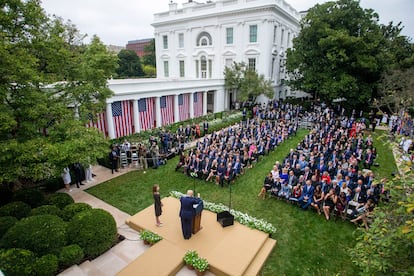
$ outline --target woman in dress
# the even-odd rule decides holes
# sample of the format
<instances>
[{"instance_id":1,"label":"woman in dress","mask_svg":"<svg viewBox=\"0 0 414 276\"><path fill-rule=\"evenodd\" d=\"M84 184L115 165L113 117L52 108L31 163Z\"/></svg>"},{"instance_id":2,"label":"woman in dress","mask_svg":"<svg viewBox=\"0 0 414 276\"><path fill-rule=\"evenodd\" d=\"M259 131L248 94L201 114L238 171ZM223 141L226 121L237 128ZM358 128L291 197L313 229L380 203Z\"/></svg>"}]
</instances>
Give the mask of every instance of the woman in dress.
<instances>
[{"instance_id":1,"label":"woman in dress","mask_svg":"<svg viewBox=\"0 0 414 276\"><path fill-rule=\"evenodd\" d=\"M330 214L331 210L333 210L337 201L337 197L335 193L335 189L333 188L332 187L326 195L325 194L323 210L327 221L328 220L330 219Z\"/></svg>"},{"instance_id":2,"label":"woman in dress","mask_svg":"<svg viewBox=\"0 0 414 276\"><path fill-rule=\"evenodd\" d=\"M321 188L321 185L317 185L315 189L313 197L313 201L311 204L312 207L316 209L319 215L321 214L321 208L324 198L324 194Z\"/></svg>"},{"instance_id":3,"label":"woman in dress","mask_svg":"<svg viewBox=\"0 0 414 276\"><path fill-rule=\"evenodd\" d=\"M163 205L161 201L160 194L159 192L160 188L158 184L154 184L153 187L153 192L154 204L156 220L156 226L160 227L162 224L159 218L161 216L162 212L162 207Z\"/></svg>"},{"instance_id":4,"label":"woman in dress","mask_svg":"<svg viewBox=\"0 0 414 276\"><path fill-rule=\"evenodd\" d=\"M209 174L207 178L206 177L206 182L208 182L211 180L209 179L214 179L215 176L217 171L218 165L217 159L215 159L212 161L212 165L211 165Z\"/></svg>"},{"instance_id":5,"label":"woman in dress","mask_svg":"<svg viewBox=\"0 0 414 276\"><path fill-rule=\"evenodd\" d=\"M65 187L65 188L67 192L71 192L72 190L70 189L71 179L70 171L68 167L67 167L63 169L62 177Z\"/></svg>"},{"instance_id":6,"label":"woman in dress","mask_svg":"<svg viewBox=\"0 0 414 276\"><path fill-rule=\"evenodd\" d=\"M340 194L337 200L336 207L336 214L341 216L342 220L345 220L345 215L346 215L345 211L347 204L347 200L346 195L344 192L340 192Z\"/></svg>"},{"instance_id":7,"label":"woman in dress","mask_svg":"<svg viewBox=\"0 0 414 276\"><path fill-rule=\"evenodd\" d=\"M270 190L272 186L274 181L273 179L272 172L268 172L270 173L265 177L264 181L263 186L260 191L258 195L259 198L265 199L266 195L266 192Z\"/></svg>"}]
</instances>

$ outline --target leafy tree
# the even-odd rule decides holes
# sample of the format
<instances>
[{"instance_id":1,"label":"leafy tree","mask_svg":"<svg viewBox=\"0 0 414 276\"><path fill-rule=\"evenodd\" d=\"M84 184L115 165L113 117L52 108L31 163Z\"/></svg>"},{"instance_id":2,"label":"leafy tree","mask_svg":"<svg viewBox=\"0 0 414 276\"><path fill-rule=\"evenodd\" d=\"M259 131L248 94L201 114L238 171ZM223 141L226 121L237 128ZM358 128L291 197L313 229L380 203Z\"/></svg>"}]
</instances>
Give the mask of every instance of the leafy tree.
<instances>
[{"instance_id":1,"label":"leafy tree","mask_svg":"<svg viewBox=\"0 0 414 276\"><path fill-rule=\"evenodd\" d=\"M150 65L156 68L156 58L155 43L155 39L152 39L149 45L145 46L144 48L144 52L143 63L146 65Z\"/></svg>"},{"instance_id":2,"label":"leafy tree","mask_svg":"<svg viewBox=\"0 0 414 276\"><path fill-rule=\"evenodd\" d=\"M133 50L129 50L123 49L118 54L118 59L119 57L118 64L119 66L116 71L119 77L123 78L128 77L137 77L145 75L142 69L140 59Z\"/></svg>"},{"instance_id":3,"label":"leafy tree","mask_svg":"<svg viewBox=\"0 0 414 276\"><path fill-rule=\"evenodd\" d=\"M409 167L404 169L403 174L388 185L391 193L391 198L389 202L380 207L374 208L374 214L373 221L368 231L360 230L355 247L350 250L350 255L353 262L360 267L363 272L368 275L377 275L378 273L391 274L412 275L414 271L414 196L412 192L413 184L413 176Z\"/></svg>"},{"instance_id":4,"label":"leafy tree","mask_svg":"<svg viewBox=\"0 0 414 276\"><path fill-rule=\"evenodd\" d=\"M156 68L150 65L144 65L143 70L146 77L154 77L155 79L156 75Z\"/></svg>"},{"instance_id":5,"label":"leafy tree","mask_svg":"<svg viewBox=\"0 0 414 276\"><path fill-rule=\"evenodd\" d=\"M398 33L394 31L392 24L385 28L380 25L378 15L372 9L362 9L357 0L339 0L315 5L301 21L301 32L293 41L293 48L287 51L287 69L292 79L288 82L296 89L311 93L315 97L328 102L337 98L346 98L347 104L353 107L364 107L376 94L377 85L382 74L393 57L387 54L390 39L395 37Z\"/></svg>"},{"instance_id":6,"label":"leafy tree","mask_svg":"<svg viewBox=\"0 0 414 276\"><path fill-rule=\"evenodd\" d=\"M107 140L95 130L85 128L85 123L89 120L90 115L103 109L106 100L112 93L107 87L107 80L114 72L116 65L116 57L110 54L100 40L95 36L89 45L82 44L83 35L69 22L65 23L59 18L48 18L40 6L39 0L15 0L3 2L0 5L0 82L0 140L2 144L0 151L0 184L13 183L17 187L21 185L29 186L52 176L60 175L61 169L71 163L78 161L85 163L92 162L107 149Z\"/></svg>"},{"instance_id":7,"label":"leafy tree","mask_svg":"<svg viewBox=\"0 0 414 276\"><path fill-rule=\"evenodd\" d=\"M245 63L240 63L234 62L230 68L226 66L224 71L225 81L225 88L236 92L236 101L245 101L251 98L255 99L258 96L262 94L272 99L274 96L274 90L272 86L271 81L265 79L263 75L260 75L255 71L248 68Z\"/></svg>"}]
</instances>

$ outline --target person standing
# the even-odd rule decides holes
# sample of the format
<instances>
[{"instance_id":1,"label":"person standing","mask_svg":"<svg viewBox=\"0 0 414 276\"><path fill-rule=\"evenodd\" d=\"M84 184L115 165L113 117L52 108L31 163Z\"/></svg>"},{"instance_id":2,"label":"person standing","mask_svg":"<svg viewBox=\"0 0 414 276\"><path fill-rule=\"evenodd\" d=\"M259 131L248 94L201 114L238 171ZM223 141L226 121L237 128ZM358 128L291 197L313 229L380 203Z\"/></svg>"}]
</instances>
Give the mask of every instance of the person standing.
<instances>
[{"instance_id":1,"label":"person standing","mask_svg":"<svg viewBox=\"0 0 414 276\"><path fill-rule=\"evenodd\" d=\"M85 185L82 182L82 167L80 163L78 162L77 161L74 165L75 181L75 183L78 189L79 187L80 189L80 185Z\"/></svg>"},{"instance_id":2,"label":"person standing","mask_svg":"<svg viewBox=\"0 0 414 276\"><path fill-rule=\"evenodd\" d=\"M162 208L163 204L161 201L160 194L159 192L160 188L158 184L154 184L153 187L153 193L154 203L156 222L156 226L161 227L162 225L162 223L159 218L161 216L162 212Z\"/></svg>"},{"instance_id":3,"label":"person standing","mask_svg":"<svg viewBox=\"0 0 414 276\"><path fill-rule=\"evenodd\" d=\"M71 192L72 190L70 189L71 179L70 171L68 167L65 167L63 170L62 176L61 174L65 187L65 188L67 192Z\"/></svg>"},{"instance_id":4,"label":"person standing","mask_svg":"<svg viewBox=\"0 0 414 276\"><path fill-rule=\"evenodd\" d=\"M186 196L182 196L180 199L181 206L179 215L181 219L182 231L184 239L190 239L192 234L192 223L195 212L194 205L199 203L201 201L198 199L193 197L194 193L192 190L188 190Z\"/></svg>"},{"instance_id":5,"label":"person standing","mask_svg":"<svg viewBox=\"0 0 414 276\"><path fill-rule=\"evenodd\" d=\"M151 168L156 169L158 168L159 156L159 148L156 141L155 140L152 144L151 150L150 150L152 158L153 166L153 167Z\"/></svg>"},{"instance_id":6,"label":"person standing","mask_svg":"<svg viewBox=\"0 0 414 276\"><path fill-rule=\"evenodd\" d=\"M118 155L119 157L116 146L113 146L113 147L110 153L109 154L109 159L111 164L112 172L113 175L114 171L118 171L117 167L118 163Z\"/></svg>"}]
</instances>

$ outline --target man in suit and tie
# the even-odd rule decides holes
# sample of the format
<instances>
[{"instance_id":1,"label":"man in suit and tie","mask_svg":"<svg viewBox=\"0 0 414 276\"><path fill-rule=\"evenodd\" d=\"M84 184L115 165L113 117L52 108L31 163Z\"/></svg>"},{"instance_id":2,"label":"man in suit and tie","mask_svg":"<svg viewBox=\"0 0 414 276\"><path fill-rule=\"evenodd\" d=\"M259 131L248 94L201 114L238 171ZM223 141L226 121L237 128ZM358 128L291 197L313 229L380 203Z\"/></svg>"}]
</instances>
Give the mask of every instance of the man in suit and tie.
<instances>
[{"instance_id":1,"label":"man in suit and tie","mask_svg":"<svg viewBox=\"0 0 414 276\"><path fill-rule=\"evenodd\" d=\"M312 185L312 181L311 180L307 180L306 183L307 184L303 187L302 194L298 201L302 209L306 210L313 200L314 188Z\"/></svg>"},{"instance_id":2,"label":"man in suit and tie","mask_svg":"<svg viewBox=\"0 0 414 276\"><path fill-rule=\"evenodd\" d=\"M198 204L202 201L198 198L194 198L194 193L192 190L188 190L186 196L183 196L180 198L181 206L179 215L181 219L182 230L184 239L190 239L192 234L192 221L195 214L195 212L194 205Z\"/></svg>"}]
</instances>

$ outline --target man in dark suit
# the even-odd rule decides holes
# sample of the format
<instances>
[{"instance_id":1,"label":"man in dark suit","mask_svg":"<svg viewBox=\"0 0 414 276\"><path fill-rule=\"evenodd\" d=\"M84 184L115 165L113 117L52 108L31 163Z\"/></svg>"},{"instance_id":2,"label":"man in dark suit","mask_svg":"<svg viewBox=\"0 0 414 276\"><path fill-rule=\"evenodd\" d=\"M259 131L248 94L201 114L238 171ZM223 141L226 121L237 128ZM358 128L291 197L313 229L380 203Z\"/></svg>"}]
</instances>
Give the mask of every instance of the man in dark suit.
<instances>
[{"instance_id":1,"label":"man in dark suit","mask_svg":"<svg viewBox=\"0 0 414 276\"><path fill-rule=\"evenodd\" d=\"M311 180L307 180L305 185L302 190L302 194L298 201L302 209L306 210L313 200L314 188L312 185L312 181Z\"/></svg>"},{"instance_id":2,"label":"man in dark suit","mask_svg":"<svg viewBox=\"0 0 414 276\"><path fill-rule=\"evenodd\" d=\"M195 214L194 204L195 205L200 203L200 199L198 198L193 197L193 193L194 193L192 190L188 190L186 196L182 196L180 199L181 204L180 213L179 213L181 220L182 230L184 239L190 239L192 234L192 221Z\"/></svg>"}]
</instances>

